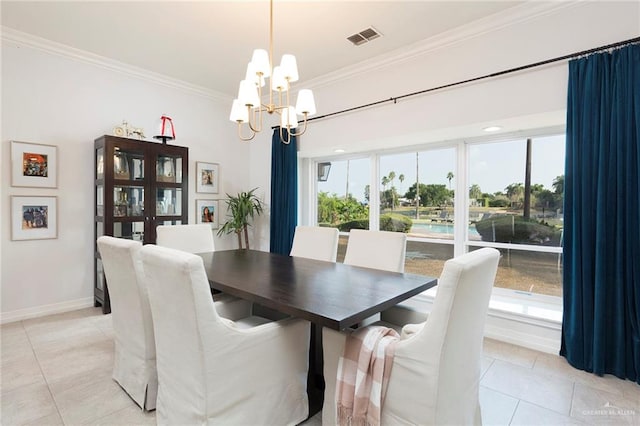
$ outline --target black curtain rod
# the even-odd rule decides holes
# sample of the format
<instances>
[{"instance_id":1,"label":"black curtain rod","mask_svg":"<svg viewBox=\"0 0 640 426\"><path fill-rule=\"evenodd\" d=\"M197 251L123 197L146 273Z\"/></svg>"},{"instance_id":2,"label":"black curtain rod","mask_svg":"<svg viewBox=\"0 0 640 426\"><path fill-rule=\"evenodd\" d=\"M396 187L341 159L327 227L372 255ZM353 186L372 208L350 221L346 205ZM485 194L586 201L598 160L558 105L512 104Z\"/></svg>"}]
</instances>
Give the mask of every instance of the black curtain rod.
<instances>
[{"instance_id":1,"label":"black curtain rod","mask_svg":"<svg viewBox=\"0 0 640 426\"><path fill-rule=\"evenodd\" d=\"M362 105L310 118L307 121L317 120L357 110L374 106L385 103L392 102L396 104L397 100L431 92L452 87L482 80L512 73L557 62L619 47L629 44L640 42L640 37L636 37L628 40L618 42L603 46L582 51L534 63L489 74L456 82L414 92L395 97L377 101ZM272 129L278 128L280 126L273 126Z\"/></svg>"}]
</instances>

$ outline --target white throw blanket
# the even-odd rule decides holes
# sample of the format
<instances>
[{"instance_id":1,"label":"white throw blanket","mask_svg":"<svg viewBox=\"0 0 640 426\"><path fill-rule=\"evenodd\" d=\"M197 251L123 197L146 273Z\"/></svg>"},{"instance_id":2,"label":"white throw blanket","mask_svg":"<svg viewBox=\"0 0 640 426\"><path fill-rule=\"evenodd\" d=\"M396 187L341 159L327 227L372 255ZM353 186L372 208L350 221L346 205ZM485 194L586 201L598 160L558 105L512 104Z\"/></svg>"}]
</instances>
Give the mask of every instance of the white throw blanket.
<instances>
[{"instance_id":1,"label":"white throw blanket","mask_svg":"<svg viewBox=\"0 0 640 426\"><path fill-rule=\"evenodd\" d=\"M379 425L382 404L385 396L394 356L395 346L399 336L395 330L380 326L369 326L355 331L348 336L345 345L344 355L340 357L337 371L336 394L338 425L362 426Z\"/></svg>"}]
</instances>

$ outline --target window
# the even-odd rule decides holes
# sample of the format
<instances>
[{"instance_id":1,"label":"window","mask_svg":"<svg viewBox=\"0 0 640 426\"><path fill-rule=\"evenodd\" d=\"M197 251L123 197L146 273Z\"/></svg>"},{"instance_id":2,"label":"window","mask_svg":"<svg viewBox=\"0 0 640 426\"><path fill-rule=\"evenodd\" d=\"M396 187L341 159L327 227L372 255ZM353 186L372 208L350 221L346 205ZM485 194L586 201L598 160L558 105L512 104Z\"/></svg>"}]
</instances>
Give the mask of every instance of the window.
<instances>
[{"instance_id":1,"label":"window","mask_svg":"<svg viewBox=\"0 0 640 426\"><path fill-rule=\"evenodd\" d=\"M341 231L338 262L344 255L348 239L347 231L354 228L387 230L408 233L405 267L406 272L437 276L441 274L444 262L458 254L488 246L497 248L502 253L495 285L505 290L558 297L562 297L562 260L565 141L564 134L501 141L467 143L462 141L401 153L372 155L364 159L332 161L327 181L317 183L318 225L338 227ZM377 205L370 216L370 203ZM372 176L377 176L377 182L371 182Z\"/></svg>"},{"instance_id":2,"label":"window","mask_svg":"<svg viewBox=\"0 0 640 426\"><path fill-rule=\"evenodd\" d=\"M380 156L381 181L380 186L380 229L385 230L407 232L422 237L453 239L453 217L455 179L455 148Z\"/></svg>"},{"instance_id":3,"label":"window","mask_svg":"<svg viewBox=\"0 0 640 426\"><path fill-rule=\"evenodd\" d=\"M563 225L564 156L565 142L563 135L501 142L469 145L469 222L477 233L469 235L468 244L471 250L481 246L493 246L500 249L502 255L495 286L521 291L556 296L561 296L562 269L561 264Z\"/></svg>"},{"instance_id":4,"label":"window","mask_svg":"<svg viewBox=\"0 0 640 426\"><path fill-rule=\"evenodd\" d=\"M369 219L368 192L370 176L369 158L361 159L332 161L327 175L323 174L323 181L317 181L317 221L319 226L337 227L342 231L347 231L353 228L368 229ZM328 161L321 164L326 165Z\"/></svg>"}]
</instances>

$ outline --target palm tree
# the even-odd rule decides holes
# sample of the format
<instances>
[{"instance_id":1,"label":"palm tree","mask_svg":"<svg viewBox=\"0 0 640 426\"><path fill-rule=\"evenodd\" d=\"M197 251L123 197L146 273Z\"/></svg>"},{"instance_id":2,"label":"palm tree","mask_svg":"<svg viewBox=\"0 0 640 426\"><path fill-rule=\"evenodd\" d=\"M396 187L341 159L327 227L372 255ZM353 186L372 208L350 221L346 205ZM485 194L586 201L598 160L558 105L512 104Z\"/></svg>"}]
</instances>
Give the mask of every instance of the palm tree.
<instances>
[{"instance_id":1,"label":"palm tree","mask_svg":"<svg viewBox=\"0 0 640 426\"><path fill-rule=\"evenodd\" d=\"M505 188L506 195L511 199L512 207L519 202L524 192L524 187L522 183L513 183Z\"/></svg>"},{"instance_id":2,"label":"palm tree","mask_svg":"<svg viewBox=\"0 0 640 426\"><path fill-rule=\"evenodd\" d=\"M400 174L398 177L398 178L400 182L401 187L402 185L402 184L405 178L404 174ZM402 193L402 187L400 190L400 193Z\"/></svg>"},{"instance_id":3,"label":"palm tree","mask_svg":"<svg viewBox=\"0 0 640 426\"><path fill-rule=\"evenodd\" d=\"M469 191L469 195L471 199L478 199L482 197L482 192L480 186L477 184L472 184Z\"/></svg>"},{"instance_id":4,"label":"palm tree","mask_svg":"<svg viewBox=\"0 0 640 426\"><path fill-rule=\"evenodd\" d=\"M564 175L560 175L555 178L552 183L552 187L553 187L556 194L563 194L564 190L564 183L565 177Z\"/></svg>"},{"instance_id":5,"label":"palm tree","mask_svg":"<svg viewBox=\"0 0 640 426\"><path fill-rule=\"evenodd\" d=\"M383 190L383 194L387 193L386 192L386 188L389 183L389 180L387 176L383 176L382 180ZM381 203L383 201L381 198ZM380 197L382 198L384 197Z\"/></svg>"},{"instance_id":6,"label":"palm tree","mask_svg":"<svg viewBox=\"0 0 640 426\"><path fill-rule=\"evenodd\" d=\"M396 174L394 171L390 171L388 177L391 184L392 200L391 206L392 210L394 209L395 205L395 196L394 185L393 185Z\"/></svg>"},{"instance_id":7,"label":"palm tree","mask_svg":"<svg viewBox=\"0 0 640 426\"><path fill-rule=\"evenodd\" d=\"M454 177L454 175L451 171L449 171L446 177L449 182L449 189L451 192L451 181Z\"/></svg>"}]
</instances>

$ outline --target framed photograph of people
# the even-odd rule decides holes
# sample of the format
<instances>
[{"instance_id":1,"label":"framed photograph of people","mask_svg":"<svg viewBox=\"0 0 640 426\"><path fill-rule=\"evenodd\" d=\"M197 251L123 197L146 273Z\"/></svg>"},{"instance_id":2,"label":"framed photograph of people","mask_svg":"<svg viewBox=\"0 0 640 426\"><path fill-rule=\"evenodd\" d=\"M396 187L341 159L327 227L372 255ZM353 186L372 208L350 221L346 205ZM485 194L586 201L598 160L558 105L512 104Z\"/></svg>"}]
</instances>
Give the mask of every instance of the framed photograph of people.
<instances>
[{"instance_id":1,"label":"framed photograph of people","mask_svg":"<svg viewBox=\"0 0 640 426\"><path fill-rule=\"evenodd\" d=\"M210 224L212 229L218 229L219 225L219 217L218 200L208 200L196 199L196 223L206 223Z\"/></svg>"},{"instance_id":2,"label":"framed photograph of people","mask_svg":"<svg viewBox=\"0 0 640 426\"><path fill-rule=\"evenodd\" d=\"M57 197L53 196L11 196L11 240L29 240L52 239L57 238Z\"/></svg>"},{"instance_id":3,"label":"framed photograph of people","mask_svg":"<svg viewBox=\"0 0 640 426\"><path fill-rule=\"evenodd\" d=\"M196 162L196 192L205 193L219 193L219 188L220 177L219 172L219 164L202 162Z\"/></svg>"},{"instance_id":4,"label":"framed photograph of people","mask_svg":"<svg viewBox=\"0 0 640 426\"><path fill-rule=\"evenodd\" d=\"M48 145L15 141L11 141L11 170L12 176L11 185L17 187L28 187L57 188L57 147L52 145Z\"/></svg>"}]
</instances>

